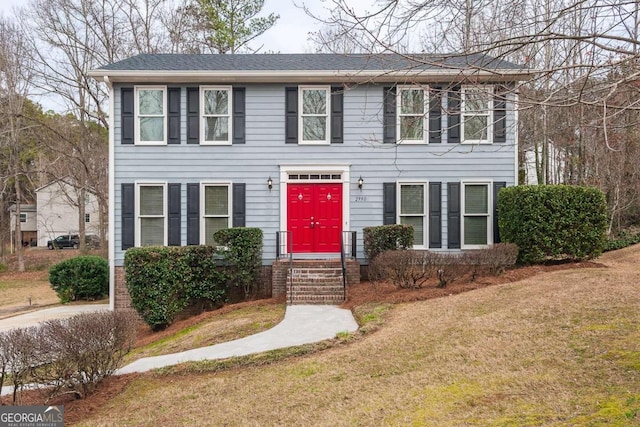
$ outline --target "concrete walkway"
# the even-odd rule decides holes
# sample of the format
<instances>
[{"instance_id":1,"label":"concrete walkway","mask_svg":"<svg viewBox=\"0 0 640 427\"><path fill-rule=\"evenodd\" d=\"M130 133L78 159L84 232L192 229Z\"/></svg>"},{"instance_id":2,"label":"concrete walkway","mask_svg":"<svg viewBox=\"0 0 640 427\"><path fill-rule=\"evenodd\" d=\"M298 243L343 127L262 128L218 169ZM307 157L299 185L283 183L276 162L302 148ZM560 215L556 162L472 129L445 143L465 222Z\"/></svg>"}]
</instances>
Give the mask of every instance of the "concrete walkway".
<instances>
[{"instance_id":1,"label":"concrete walkway","mask_svg":"<svg viewBox=\"0 0 640 427\"><path fill-rule=\"evenodd\" d=\"M358 326L350 310L340 308L336 306L312 305L295 305L287 307L283 321L271 329L260 333L236 340L206 347L194 349L178 353L140 359L118 370L116 374L148 371L154 369L190 361L195 361L221 359L311 343L333 338L340 332L353 332L357 330Z\"/></svg>"},{"instance_id":2,"label":"concrete walkway","mask_svg":"<svg viewBox=\"0 0 640 427\"><path fill-rule=\"evenodd\" d=\"M109 310L109 304L86 304L84 305L64 305L45 309L37 310L23 314L10 317L0 320L0 332L16 328L34 326L47 320L66 318L82 313Z\"/></svg>"}]
</instances>

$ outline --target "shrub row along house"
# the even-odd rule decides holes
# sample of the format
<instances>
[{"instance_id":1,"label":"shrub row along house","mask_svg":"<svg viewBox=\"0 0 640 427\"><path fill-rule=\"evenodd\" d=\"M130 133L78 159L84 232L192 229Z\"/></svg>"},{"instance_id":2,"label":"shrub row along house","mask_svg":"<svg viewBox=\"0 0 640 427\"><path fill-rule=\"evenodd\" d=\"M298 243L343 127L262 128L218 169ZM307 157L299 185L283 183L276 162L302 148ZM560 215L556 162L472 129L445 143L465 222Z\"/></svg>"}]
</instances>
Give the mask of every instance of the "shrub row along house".
<instances>
[{"instance_id":1,"label":"shrub row along house","mask_svg":"<svg viewBox=\"0 0 640 427\"><path fill-rule=\"evenodd\" d=\"M112 305L118 308L128 304L122 269L125 250L133 246L213 244L213 233L220 228L239 226L258 227L264 231L263 261L265 282L273 279L273 294L286 292L276 259L286 253L309 260L339 258L342 247L362 262L362 227L403 222L413 226L415 249L460 250L484 247L498 241L495 208L497 190L517 183L517 82L527 79L531 71L518 65L484 56L285 54L194 55L177 54L143 54L91 71L92 77L106 81L110 91L110 248Z\"/></svg>"}]
</instances>

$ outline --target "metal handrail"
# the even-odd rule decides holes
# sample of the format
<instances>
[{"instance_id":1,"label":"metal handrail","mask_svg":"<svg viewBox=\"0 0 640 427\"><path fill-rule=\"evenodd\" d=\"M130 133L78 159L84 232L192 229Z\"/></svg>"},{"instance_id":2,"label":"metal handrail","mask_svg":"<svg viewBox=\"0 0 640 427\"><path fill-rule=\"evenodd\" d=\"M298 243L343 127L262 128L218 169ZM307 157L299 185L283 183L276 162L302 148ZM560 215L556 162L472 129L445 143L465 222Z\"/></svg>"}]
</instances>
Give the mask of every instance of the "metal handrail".
<instances>
[{"instance_id":1,"label":"metal handrail","mask_svg":"<svg viewBox=\"0 0 640 427\"><path fill-rule=\"evenodd\" d=\"M288 292L290 299L289 303L292 304L293 302L293 256L292 233L289 231L276 231L276 259L280 259L286 256L289 260L289 276L290 280L289 287L289 292ZM281 237L283 234L284 238Z\"/></svg>"},{"instance_id":2,"label":"metal handrail","mask_svg":"<svg viewBox=\"0 0 640 427\"><path fill-rule=\"evenodd\" d=\"M343 293L343 301L346 301L346 262L345 247L344 243L345 232L341 233L340 241L341 245L340 244L341 249L340 253L341 257L342 277Z\"/></svg>"}]
</instances>

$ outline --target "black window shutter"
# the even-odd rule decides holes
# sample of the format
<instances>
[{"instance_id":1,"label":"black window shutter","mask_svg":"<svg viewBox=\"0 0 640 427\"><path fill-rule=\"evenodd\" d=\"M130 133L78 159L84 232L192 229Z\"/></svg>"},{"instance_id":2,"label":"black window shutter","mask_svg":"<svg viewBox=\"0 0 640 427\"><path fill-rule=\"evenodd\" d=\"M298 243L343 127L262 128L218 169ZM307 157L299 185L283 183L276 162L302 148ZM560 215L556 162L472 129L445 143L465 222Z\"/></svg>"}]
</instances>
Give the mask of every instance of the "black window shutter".
<instances>
[{"instance_id":1,"label":"black window shutter","mask_svg":"<svg viewBox=\"0 0 640 427\"><path fill-rule=\"evenodd\" d=\"M335 87L331 89L331 143L343 143L343 96L344 90L340 87Z\"/></svg>"},{"instance_id":2,"label":"black window shutter","mask_svg":"<svg viewBox=\"0 0 640 427\"><path fill-rule=\"evenodd\" d=\"M441 182L429 182L429 248L442 248L442 238L441 203Z\"/></svg>"},{"instance_id":3,"label":"black window shutter","mask_svg":"<svg viewBox=\"0 0 640 427\"><path fill-rule=\"evenodd\" d=\"M189 87L187 90L187 144L199 144L199 95L199 87Z\"/></svg>"},{"instance_id":4,"label":"black window shutter","mask_svg":"<svg viewBox=\"0 0 640 427\"><path fill-rule=\"evenodd\" d=\"M442 105L441 86L431 86L429 101L429 143L440 143L442 132L441 125Z\"/></svg>"},{"instance_id":5,"label":"black window shutter","mask_svg":"<svg viewBox=\"0 0 640 427\"><path fill-rule=\"evenodd\" d=\"M168 183L168 246L181 246L181 183Z\"/></svg>"},{"instance_id":6,"label":"black window shutter","mask_svg":"<svg viewBox=\"0 0 640 427\"><path fill-rule=\"evenodd\" d=\"M383 143L396 143L396 91L395 87L386 87L382 90L384 91L383 100Z\"/></svg>"},{"instance_id":7,"label":"black window shutter","mask_svg":"<svg viewBox=\"0 0 640 427\"><path fill-rule=\"evenodd\" d=\"M461 229L460 225L461 217L461 204L460 183L449 182L448 185L448 247L452 249L459 249L461 246L461 235L460 231Z\"/></svg>"},{"instance_id":8,"label":"black window shutter","mask_svg":"<svg viewBox=\"0 0 640 427\"><path fill-rule=\"evenodd\" d=\"M285 142L296 144L298 143L298 87L285 87Z\"/></svg>"},{"instance_id":9,"label":"black window shutter","mask_svg":"<svg viewBox=\"0 0 640 427\"><path fill-rule=\"evenodd\" d=\"M200 245L200 233L199 229L200 223L200 204L199 200L200 190L200 185L197 183L187 183L187 245Z\"/></svg>"},{"instance_id":10,"label":"black window shutter","mask_svg":"<svg viewBox=\"0 0 640 427\"><path fill-rule=\"evenodd\" d=\"M461 103L461 97L460 86L454 86L448 93L447 105L448 115L448 143L461 143L460 125L461 117L460 111Z\"/></svg>"},{"instance_id":11,"label":"black window shutter","mask_svg":"<svg viewBox=\"0 0 640 427\"><path fill-rule=\"evenodd\" d=\"M500 91L497 86L494 95L494 116L493 143L506 143L506 92L501 90Z\"/></svg>"},{"instance_id":12,"label":"black window shutter","mask_svg":"<svg viewBox=\"0 0 640 427\"><path fill-rule=\"evenodd\" d=\"M233 210L232 227L245 227L246 207L245 200L246 184L242 183L235 183L232 185L233 197Z\"/></svg>"},{"instance_id":13,"label":"black window shutter","mask_svg":"<svg viewBox=\"0 0 640 427\"><path fill-rule=\"evenodd\" d=\"M180 144L180 116L181 88L168 88L168 144Z\"/></svg>"},{"instance_id":14,"label":"black window shutter","mask_svg":"<svg viewBox=\"0 0 640 427\"><path fill-rule=\"evenodd\" d=\"M501 189L506 187L506 182L494 182L493 185L493 231L494 243L499 243L501 242L498 224L498 194Z\"/></svg>"},{"instance_id":15,"label":"black window shutter","mask_svg":"<svg viewBox=\"0 0 640 427\"><path fill-rule=\"evenodd\" d=\"M233 137L232 144L245 144L245 100L246 88L237 88L233 87Z\"/></svg>"},{"instance_id":16,"label":"black window shutter","mask_svg":"<svg viewBox=\"0 0 640 427\"><path fill-rule=\"evenodd\" d=\"M134 106L135 102L134 97L134 89L130 87L121 88L121 144L134 144Z\"/></svg>"},{"instance_id":17,"label":"black window shutter","mask_svg":"<svg viewBox=\"0 0 640 427\"><path fill-rule=\"evenodd\" d=\"M135 187L133 183L123 183L121 186L121 230L122 250L125 250L134 246L135 244Z\"/></svg>"},{"instance_id":18,"label":"black window shutter","mask_svg":"<svg viewBox=\"0 0 640 427\"><path fill-rule=\"evenodd\" d=\"M383 225L396 224L396 183L392 182L393 183L383 183Z\"/></svg>"}]
</instances>

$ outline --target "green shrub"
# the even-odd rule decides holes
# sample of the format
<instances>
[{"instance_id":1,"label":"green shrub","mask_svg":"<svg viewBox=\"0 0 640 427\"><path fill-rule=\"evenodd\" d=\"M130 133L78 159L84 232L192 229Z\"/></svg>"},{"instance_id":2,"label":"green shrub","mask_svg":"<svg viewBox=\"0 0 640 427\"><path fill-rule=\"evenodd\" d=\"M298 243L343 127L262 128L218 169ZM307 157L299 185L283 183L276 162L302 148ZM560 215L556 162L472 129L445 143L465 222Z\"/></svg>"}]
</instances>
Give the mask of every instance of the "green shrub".
<instances>
[{"instance_id":1,"label":"green shrub","mask_svg":"<svg viewBox=\"0 0 640 427\"><path fill-rule=\"evenodd\" d=\"M391 250L408 249L413 246L413 227L409 225L396 224L386 225L363 228L363 232L364 250L366 258L370 261L383 252Z\"/></svg>"},{"instance_id":2,"label":"green shrub","mask_svg":"<svg viewBox=\"0 0 640 427\"><path fill-rule=\"evenodd\" d=\"M78 256L80 257L71 258L54 265L49 271L49 280L53 289L63 303L79 299L98 299L108 294L109 278L109 269L107 260L98 256Z\"/></svg>"},{"instance_id":3,"label":"green shrub","mask_svg":"<svg viewBox=\"0 0 640 427\"><path fill-rule=\"evenodd\" d=\"M607 221L607 208L604 194L599 190L594 188L560 185L547 185L545 186L523 186L509 187L501 190L498 197L499 227L502 240L516 244L520 250L518 260L522 263L538 263L550 260L563 259L580 260L599 255L604 250Z\"/></svg>"},{"instance_id":4,"label":"green shrub","mask_svg":"<svg viewBox=\"0 0 640 427\"><path fill-rule=\"evenodd\" d=\"M624 231L614 238L608 239L605 245L604 250L605 252L608 251L621 249L635 244L640 243L640 232L633 233L628 231Z\"/></svg>"},{"instance_id":5,"label":"green shrub","mask_svg":"<svg viewBox=\"0 0 640 427\"><path fill-rule=\"evenodd\" d=\"M225 300L226 294L226 277L224 271L216 266L215 248L210 246L188 246L186 247L156 247L132 248L126 251L124 264L126 284L130 294L132 305L145 322L154 330L165 328L174 320L175 316L193 303L201 303L215 304Z\"/></svg>"},{"instance_id":6,"label":"green shrub","mask_svg":"<svg viewBox=\"0 0 640 427\"><path fill-rule=\"evenodd\" d=\"M256 283L260 280L260 274L262 263L262 257L263 235L262 230L258 228L254 228L236 227L238 228L222 229L217 231L214 235L214 239L221 246L217 252L224 258L230 285L240 287L244 290L245 299L249 297L254 293Z\"/></svg>"}]
</instances>

